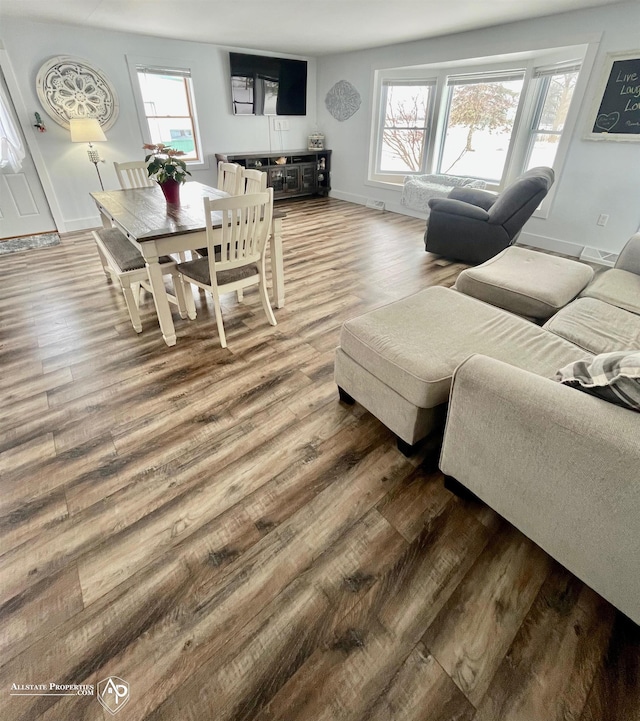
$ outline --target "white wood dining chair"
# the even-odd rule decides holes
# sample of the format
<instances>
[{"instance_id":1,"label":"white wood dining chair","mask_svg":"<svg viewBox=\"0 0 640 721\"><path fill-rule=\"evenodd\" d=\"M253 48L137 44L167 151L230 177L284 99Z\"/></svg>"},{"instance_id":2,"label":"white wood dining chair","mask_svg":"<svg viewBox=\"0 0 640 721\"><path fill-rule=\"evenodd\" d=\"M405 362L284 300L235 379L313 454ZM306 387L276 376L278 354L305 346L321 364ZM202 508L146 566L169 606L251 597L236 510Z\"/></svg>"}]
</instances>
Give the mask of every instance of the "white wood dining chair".
<instances>
[{"instance_id":1,"label":"white wood dining chair","mask_svg":"<svg viewBox=\"0 0 640 721\"><path fill-rule=\"evenodd\" d=\"M114 162L114 166L121 189L126 189L146 187L150 187L154 185L154 181L148 177L147 166L144 161L134 161L121 163Z\"/></svg>"},{"instance_id":2,"label":"white wood dining chair","mask_svg":"<svg viewBox=\"0 0 640 721\"><path fill-rule=\"evenodd\" d=\"M140 298L143 289L153 294L145 261L141 253L125 235L118 228L105 228L100 230L92 231L104 271L107 277L120 285L133 328L138 333L142 332L142 325L139 312ZM177 305L182 318L186 318L189 313L185 299L184 288L176 262L169 256L161 256L160 265L163 274L172 276L175 295L167 294L169 301ZM195 306L188 317L195 319ZM191 303L193 307L193 297Z\"/></svg>"},{"instance_id":3,"label":"white wood dining chair","mask_svg":"<svg viewBox=\"0 0 640 721\"><path fill-rule=\"evenodd\" d=\"M266 288L265 271L266 244L269 237L273 210L273 189L269 188L261 193L236 196L220 199L204 198L204 206L208 252L208 256L177 265L183 280L212 293L217 326L222 348L227 347L220 304L220 294L240 291L249 286L258 285L261 302L270 324L275 326L277 323L269 302ZM193 294L187 290L185 294L187 310L190 319L195 313ZM212 213L216 213L216 222L222 215L222 227L213 229Z\"/></svg>"},{"instance_id":4,"label":"white wood dining chair","mask_svg":"<svg viewBox=\"0 0 640 721\"><path fill-rule=\"evenodd\" d=\"M220 161L218 164L218 189L226 192L231 196L243 194L244 190L244 178L243 174L244 168L238 164Z\"/></svg>"},{"instance_id":5,"label":"white wood dining chair","mask_svg":"<svg viewBox=\"0 0 640 721\"><path fill-rule=\"evenodd\" d=\"M267 174L266 172L254 169L244 169L243 176L244 174L244 194L252 194L262 192L266 190L267 182Z\"/></svg>"}]
</instances>

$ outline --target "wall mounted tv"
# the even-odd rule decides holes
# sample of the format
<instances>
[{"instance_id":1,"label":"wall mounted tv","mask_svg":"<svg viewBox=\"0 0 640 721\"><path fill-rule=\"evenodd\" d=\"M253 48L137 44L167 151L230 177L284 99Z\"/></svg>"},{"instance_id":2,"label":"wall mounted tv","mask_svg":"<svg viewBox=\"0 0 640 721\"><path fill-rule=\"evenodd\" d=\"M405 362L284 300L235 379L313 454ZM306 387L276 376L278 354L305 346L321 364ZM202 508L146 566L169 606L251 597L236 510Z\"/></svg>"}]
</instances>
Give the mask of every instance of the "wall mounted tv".
<instances>
[{"instance_id":1,"label":"wall mounted tv","mask_svg":"<svg viewBox=\"0 0 640 721\"><path fill-rule=\"evenodd\" d=\"M307 62L305 61L230 52L230 63L232 102L233 112L237 115L306 115L307 75Z\"/></svg>"}]
</instances>

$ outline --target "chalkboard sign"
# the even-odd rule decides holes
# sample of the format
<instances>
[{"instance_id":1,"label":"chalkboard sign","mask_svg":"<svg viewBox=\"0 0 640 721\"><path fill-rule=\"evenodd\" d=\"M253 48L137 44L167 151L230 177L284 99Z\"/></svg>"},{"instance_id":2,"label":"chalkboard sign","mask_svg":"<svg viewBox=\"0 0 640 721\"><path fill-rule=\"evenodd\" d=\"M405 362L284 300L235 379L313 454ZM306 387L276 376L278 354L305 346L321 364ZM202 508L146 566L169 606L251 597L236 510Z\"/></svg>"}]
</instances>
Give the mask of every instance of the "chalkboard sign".
<instances>
[{"instance_id":1,"label":"chalkboard sign","mask_svg":"<svg viewBox=\"0 0 640 721\"><path fill-rule=\"evenodd\" d=\"M591 116L588 136L592 139L613 140L640 140L640 50L632 53L609 55L599 92L596 97L595 111Z\"/></svg>"}]
</instances>

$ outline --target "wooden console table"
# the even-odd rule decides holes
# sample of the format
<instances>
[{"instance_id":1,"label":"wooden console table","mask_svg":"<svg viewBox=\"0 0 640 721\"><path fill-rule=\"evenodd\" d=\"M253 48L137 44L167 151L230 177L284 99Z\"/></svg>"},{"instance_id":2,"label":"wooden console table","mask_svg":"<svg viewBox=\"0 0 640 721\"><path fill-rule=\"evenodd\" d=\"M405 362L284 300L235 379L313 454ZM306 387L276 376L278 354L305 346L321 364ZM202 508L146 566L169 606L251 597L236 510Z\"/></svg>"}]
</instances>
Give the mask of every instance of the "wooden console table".
<instances>
[{"instance_id":1,"label":"wooden console table","mask_svg":"<svg viewBox=\"0 0 640 721\"><path fill-rule=\"evenodd\" d=\"M238 153L216 154L216 159L239 164L246 168L262 170L267 173L267 185L274 188L274 199L286 198L313 194L328 195L330 188L331 150L297 150L291 151L256 153ZM283 158L286 159L284 163L275 162Z\"/></svg>"}]
</instances>

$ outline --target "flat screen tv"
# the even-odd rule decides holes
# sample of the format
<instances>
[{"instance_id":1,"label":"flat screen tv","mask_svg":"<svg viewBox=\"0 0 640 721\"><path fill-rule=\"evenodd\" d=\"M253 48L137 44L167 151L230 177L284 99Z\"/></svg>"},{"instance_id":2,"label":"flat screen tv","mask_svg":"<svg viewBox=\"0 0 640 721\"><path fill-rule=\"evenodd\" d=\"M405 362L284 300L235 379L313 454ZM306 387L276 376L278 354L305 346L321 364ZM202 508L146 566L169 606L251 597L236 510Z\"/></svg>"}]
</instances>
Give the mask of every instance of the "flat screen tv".
<instances>
[{"instance_id":1,"label":"flat screen tv","mask_svg":"<svg viewBox=\"0 0 640 721\"><path fill-rule=\"evenodd\" d=\"M234 115L306 115L307 75L307 62L268 56L261 56L230 52L230 64L232 103Z\"/></svg>"}]
</instances>

